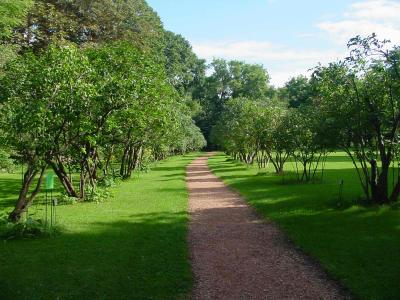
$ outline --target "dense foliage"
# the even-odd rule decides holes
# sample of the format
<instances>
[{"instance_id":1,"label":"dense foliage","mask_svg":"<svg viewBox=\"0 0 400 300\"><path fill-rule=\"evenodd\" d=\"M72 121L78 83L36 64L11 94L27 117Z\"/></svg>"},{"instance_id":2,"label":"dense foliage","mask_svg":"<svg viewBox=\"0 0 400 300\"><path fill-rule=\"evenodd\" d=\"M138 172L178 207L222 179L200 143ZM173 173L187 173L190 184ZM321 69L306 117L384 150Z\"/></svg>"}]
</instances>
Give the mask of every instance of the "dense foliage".
<instances>
[{"instance_id":1,"label":"dense foliage","mask_svg":"<svg viewBox=\"0 0 400 300\"><path fill-rule=\"evenodd\" d=\"M222 116L213 128L213 136L219 145L235 158L249 164L257 161L260 168L273 164L277 174L283 174L285 162L290 158L295 162L298 178L301 182L315 179L317 175L323 176L324 163L327 155L331 150L342 149L349 155L357 172L367 200L379 204L388 204L397 201L400 193L399 158L400 92L400 71L399 67L400 49L396 47L390 48L388 41L380 41L374 34L366 38L356 37L349 42L350 56L344 60L315 68L311 80L303 76L291 79L283 88L277 90L271 100L248 92L245 96L230 94L222 107Z\"/></svg>"},{"instance_id":2,"label":"dense foliage","mask_svg":"<svg viewBox=\"0 0 400 300\"><path fill-rule=\"evenodd\" d=\"M2 0L0 3L0 39L4 41L10 39L14 28L23 24L26 15L29 9L33 2L30 0ZM8 43L0 43L0 77L2 73L1 69L7 62L15 57L19 47L15 45Z\"/></svg>"},{"instance_id":3,"label":"dense foliage","mask_svg":"<svg viewBox=\"0 0 400 300\"><path fill-rule=\"evenodd\" d=\"M47 169L52 168L64 188L67 197L89 200L98 194L97 184L113 177L130 178L134 170L143 169L151 161L163 159L167 156L200 149L205 146L205 139L192 119L196 109L191 96L191 85L195 78L199 62L185 39L170 32L165 32L156 13L143 1L46 1L38 0L25 7L26 12L14 13L19 4L6 3L1 5L16 19L1 18L0 22L3 33L1 37L3 45L16 50L14 57L9 57L3 68L4 75L0 79L0 109L1 169L8 168L11 158L25 169L18 201L14 210L10 215L10 220L17 221L39 193ZM79 180L74 182L72 174L79 173Z\"/></svg>"},{"instance_id":4,"label":"dense foliage","mask_svg":"<svg viewBox=\"0 0 400 300\"><path fill-rule=\"evenodd\" d=\"M211 137L212 127L216 125L221 115L224 110L224 106L229 99L236 98L246 98L256 100L267 100L272 94L272 89L269 85L269 76L264 67L260 65L248 64L244 62L236 61L228 61L221 59L214 59L209 66L211 75L200 81L194 92L195 97L201 105L202 111L196 118L197 123L202 130L210 145L213 147L217 146Z\"/></svg>"}]
</instances>

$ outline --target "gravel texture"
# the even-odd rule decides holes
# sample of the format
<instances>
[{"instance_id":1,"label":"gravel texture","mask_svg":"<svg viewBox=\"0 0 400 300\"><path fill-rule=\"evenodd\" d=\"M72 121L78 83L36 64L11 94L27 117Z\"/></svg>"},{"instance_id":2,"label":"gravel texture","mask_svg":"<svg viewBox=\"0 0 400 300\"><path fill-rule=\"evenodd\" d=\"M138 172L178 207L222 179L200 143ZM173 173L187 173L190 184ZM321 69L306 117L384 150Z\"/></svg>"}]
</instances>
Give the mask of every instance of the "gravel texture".
<instances>
[{"instance_id":1,"label":"gravel texture","mask_svg":"<svg viewBox=\"0 0 400 300\"><path fill-rule=\"evenodd\" d=\"M309 258L295 249L280 230L272 222L262 221L238 194L230 189L218 178L211 172L207 165L207 157L200 157L187 167L187 182L190 194L189 203L191 218L189 230L189 240L192 266L195 278L195 282L192 299L350 299L349 295L335 282L329 278L319 266Z\"/></svg>"}]
</instances>

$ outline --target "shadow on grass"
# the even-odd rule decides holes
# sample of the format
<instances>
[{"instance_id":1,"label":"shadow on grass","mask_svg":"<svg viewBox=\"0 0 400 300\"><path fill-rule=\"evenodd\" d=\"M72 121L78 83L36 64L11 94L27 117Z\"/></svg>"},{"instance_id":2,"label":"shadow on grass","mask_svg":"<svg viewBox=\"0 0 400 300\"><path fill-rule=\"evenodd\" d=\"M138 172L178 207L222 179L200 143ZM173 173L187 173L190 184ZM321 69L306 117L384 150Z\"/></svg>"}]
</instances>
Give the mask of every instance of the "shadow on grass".
<instances>
[{"instance_id":1,"label":"shadow on grass","mask_svg":"<svg viewBox=\"0 0 400 300\"><path fill-rule=\"evenodd\" d=\"M0 211L11 211L15 204L17 200L19 191L21 187L21 179L15 178L10 178L4 177L8 174L3 174L0 178ZM44 197L45 193L44 184L43 182L42 191L35 200L33 206L39 204L44 201ZM56 179L55 184L55 188L52 193L56 195L62 192L63 190L58 181ZM34 189L34 185L32 185L30 189Z\"/></svg>"},{"instance_id":2,"label":"shadow on grass","mask_svg":"<svg viewBox=\"0 0 400 300\"><path fill-rule=\"evenodd\" d=\"M286 209L299 209L306 208L316 210L328 208L343 208L344 204L347 208L358 203L358 199L363 196L361 188L358 182L353 179L355 175L354 170L349 169L343 170L327 170L323 181L299 182L295 173L285 175L284 177L268 174L264 176L255 176L251 174L235 175L223 175L221 171L217 172L220 177L230 183L232 187L240 191L245 195L251 196L252 200L258 200L267 198L271 203L275 200L281 202L281 205L277 205L277 210ZM341 197L340 198L341 179L344 183Z\"/></svg>"},{"instance_id":3,"label":"shadow on grass","mask_svg":"<svg viewBox=\"0 0 400 300\"><path fill-rule=\"evenodd\" d=\"M18 194L18 192L21 186L21 179L16 179L4 178L5 174L1 174L3 175L0 179L0 211L6 210L7 209L11 209L15 204Z\"/></svg>"},{"instance_id":4,"label":"shadow on grass","mask_svg":"<svg viewBox=\"0 0 400 300\"><path fill-rule=\"evenodd\" d=\"M21 186L21 180L19 179L13 179L0 177L0 188L1 198L6 198L11 197L15 195L15 191L19 189Z\"/></svg>"},{"instance_id":5,"label":"shadow on grass","mask_svg":"<svg viewBox=\"0 0 400 300\"><path fill-rule=\"evenodd\" d=\"M0 291L1 299L167 299L185 298L190 289L191 277L186 248L186 212L179 213L157 213L132 215L127 221L90 223L90 232L66 234L51 240L14 241L1 244L0 269Z\"/></svg>"},{"instance_id":6,"label":"shadow on grass","mask_svg":"<svg viewBox=\"0 0 400 300\"><path fill-rule=\"evenodd\" d=\"M161 163L140 179L122 183L117 192L114 199L101 204L85 203L66 207L59 211L66 225L63 234L51 240L25 240L0 243L0 299L187 299L191 286L191 272L188 260L187 241L187 213L185 209L186 190L184 185L185 163L191 160L195 157L181 157L165 165ZM11 199L17 194L13 187L7 190ZM0 191L1 203L5 194ZM145 213L154 210L163 212ZM18 190L20 182L14 186ZM164 179L170 182L163 183Z\"/></svg>"},{"instance_id":7,"label":"shadow on grass","mask_svg":"<svg viewBox=\"0 0 400 300\"><path fill-rule=\"evenodd\" d=\"M236 165L225 161L223 155L210 159L209 165L216 175L220 177L236 190L240 192L261 215L274 220L300 248L318 259L325 268L356 294L360 299L396 299L400 294L400 287L397 282L400 275L400 258L397 254L400 247L400 211L388 208L370 207L357 206L358 198L363 195L355 169L350 168L348 163L344 169L337 165L327 165L323 182L303 184L282 184L282 178L268 174L264 176L255 176L257 170ZM340 183L343 178L344 184L341 198L339 195Z\"/></svg>"},{"instance_id":8,"label":"shadow on grass","mask_svg":"<svg viewBox=\"0 0 400 300\"><path fill-rule=\"evenodd\" d=\"M170 167L162 166L159 166L151 168L152 171L182 171L182 168L180 167Z\"/></svg>"},{"instance_id":9,"label":"shadow on grass","mask_svg":"<svg viewBox=\"0 0 400 300\"><path fill-rule=\"evenodd\" d=\"M179 172L178 172L170 174L166 174L161 177L165 178L172 179L177 179L185 176L185 172L181 172L183 171Z\"/></svg>"}]
</instances>

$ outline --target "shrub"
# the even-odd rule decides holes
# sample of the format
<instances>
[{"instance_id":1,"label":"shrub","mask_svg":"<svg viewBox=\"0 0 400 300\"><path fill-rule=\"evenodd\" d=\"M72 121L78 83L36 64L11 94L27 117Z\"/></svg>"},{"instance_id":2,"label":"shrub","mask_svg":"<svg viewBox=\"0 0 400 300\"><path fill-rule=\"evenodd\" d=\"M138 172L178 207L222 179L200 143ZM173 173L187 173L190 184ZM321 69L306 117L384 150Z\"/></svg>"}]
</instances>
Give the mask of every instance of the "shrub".
<instances>
[{"instance_id":1,"label":"shrub","mask_svg":"<svg viewBox=\"0 0 400 300\"><path fill-rule=\"evenodd\" d=\"M88 186L85 192L86 198L85 196L85 201L89 202L100 203L105 201L111 196L111 192L106 188L98 188L94 191L89 187Z\"/></svg>"},{"instance_id":2,"label":"shrub","mask_svg":"<svg viewBox=\"0 0 400 300\"><path fill-rule=\"evenodd\" d=\"M107 189L108 188L116 187L121 181L121 178L119 177L117 177L110 175L103 177L99 182L98 184L99 186Z\"/></svg>"},{"instance_id":3,"label":"shrub","mask_svg":"<svg viewBox=\"0 0 400 300\"><path fill-rule=\"evenodd\" d=\"M60 230L59 226L53 226L51 227L42 220L29 217L24 221L16 223L9 222L7 215L0 215L0 239L4 240L27 239L32 238L36 238L51 237L59 234Z\"/></svg>"},{"instance_id":4,"label":"shrub","mask_svg":"<svg viewBox=\"0 0 400 300\"><path fill-rule=\"evenodd\" d=\"M75 197L72 197L66 194L63 194L59 200L58 203L58 205L73 205L77 203L78 201L79 200Z\"/></svg>"}]
</instances>

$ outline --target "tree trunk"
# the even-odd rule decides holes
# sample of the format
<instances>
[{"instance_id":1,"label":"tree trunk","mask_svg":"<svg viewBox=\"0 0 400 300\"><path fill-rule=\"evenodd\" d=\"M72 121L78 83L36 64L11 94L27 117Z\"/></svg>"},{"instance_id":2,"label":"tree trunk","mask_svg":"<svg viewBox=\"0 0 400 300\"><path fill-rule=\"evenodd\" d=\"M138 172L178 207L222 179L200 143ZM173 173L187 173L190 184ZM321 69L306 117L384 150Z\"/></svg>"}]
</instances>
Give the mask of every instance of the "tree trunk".
<instances>
[{"instance_id":1,"label":"tree trunk","mask_svg":"<svg viewBox=\"0 0 400 300\"><path fill-rule=\"evenodd\" d=\"M68 175L63 165L60 161L56 164L55 162L51 161L49 161L50 166L51 166L56 174L68 195L69 197L73 197L78 198L78 193L76 192L74 187L71 181L71 179Z\"/></svg>"},{"instance_id":2,"label":"tree trunk","mask_svg":"<svg viewBox=\"0 0 400 300\"><path fill-rule=\"evenodd\" d=\"M307 182L309 181L309 177L307 165L307 161L305 160L306 161L302 161L303 169L303 173L301 179L301 181L305 181L304 180Z\"/></svg>"},{"instance_id":3,"label":"tree trunk","mask_svg":"<svg viewBox=\"0 0 400 300\"><path fill-rule=\"evenodd\" d=\"M80 191L79 198L83 200L85 196L85 183L86 177L84 164L82 161L81 165L80 176Z\"/></svg>"},{"instance_id":4,"label":"tree trunk","mask_svg":"<svg viewBox=\"0 0 400 300\"><path fill-rule=\"evenodd\" d=\"M113 155L114 150L114 146L112 146L108 154L106 159L104 171L104 175L108 176L109 174L109 169L111 164L111 160Z\"/></svg>"},{"instance_id":5,"label":"tree trunk","mask_svg":"<svg viewBox=\"0 0 400 300\"><path fill-rule=\"evenodd\" d=\"M142 147L141 146L137 146L135 147L131 147L128 157L127 169L123 177L125 179L131 178L132 172L136 170L139 162L142 149Z\"/></svg>"},{"instance_id":6,"label":"tree trunk","mask_svg":"<svg viewBox=\"0 0 400 300\"><path fill-rule=\"evenodd\" d=\"M276 160L276 157L275 160L270 152L267 152L268 157L269 159L272 163L274 167L276 174L279 175L280 169Z\"/></svg>"},{"instance_id":7,"label":"tree trunk","mask_svg":"<svg viewBox=\"0 0 400 300\"><path fill-rule=\"evenodd\" d=\"M276 157L277 170L276 171L279 176L283 175L284 171L284 166L286 162L287 158L287 156L281 152L277 152Z\"/></svg>"},{"instance_id":8,"label":"tree trunk","mask_svg":"<svg viewBox=\"0 0 400 300\"><path fill-rule=\"evenodd\" d=\"M39 171L30 165L25 173L23 183L19 195L17 202L14 209L10 214L8 218L12 222L16 223L21 220L21 216L31 204L38 194L40 192L41 186L46 168L46 166L42 167L35 189L28 198L28 195L30 186L38 172Z\"/></svg>"},{"instance_id":9,"label":"tree trunk","mask_svg":"<svg viewBox=\"0 0 400 300\"><path fill-rule=\"evenodd\" d=\"M126 146L124 150L124 152L121 161L120 171L120 175L123 179L124 178L126 174L126 170L128 157L129 152L131 147L130 146Z\"/></svg>"},{"instance_id":10,"label":"tree trunk","mask_svg":"<svg viewBox=\"0 0 400 300\"><path fill-rule=\"evenodd\" d=\"M385 161L382 162L382 169L380 175L378 172L377 162L374 158L370 161L371 167L371 175L370 182L371 190L372 202L376 204L385 204L389 203L388 194L388 174L389 170L388 163Z\"/></svg>"}]
</instances>

